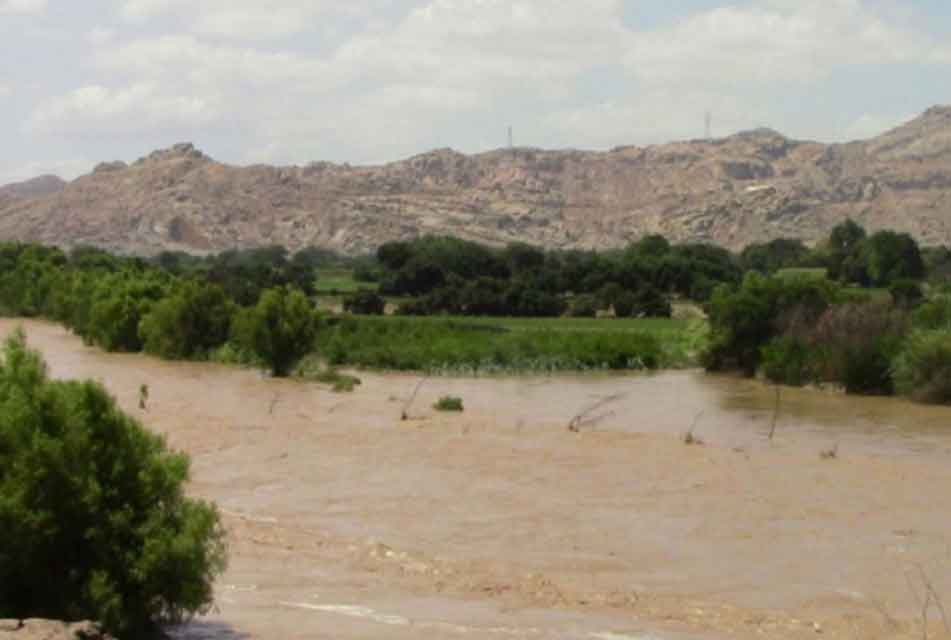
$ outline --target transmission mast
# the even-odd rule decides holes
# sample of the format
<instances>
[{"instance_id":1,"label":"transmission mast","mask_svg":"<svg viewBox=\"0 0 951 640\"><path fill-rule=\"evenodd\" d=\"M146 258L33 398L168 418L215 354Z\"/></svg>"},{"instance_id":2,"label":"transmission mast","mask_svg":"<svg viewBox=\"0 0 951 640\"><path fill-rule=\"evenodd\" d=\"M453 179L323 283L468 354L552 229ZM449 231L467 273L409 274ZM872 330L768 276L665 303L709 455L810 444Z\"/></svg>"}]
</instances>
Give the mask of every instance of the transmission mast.
<instances>
[{"instance_id":1,"label":"transmission mast","mask_svg":"<svg viewBox=\"0 0 951 640\"><path fill-rule=\"evenodd\" d=\"M712 113L708 110L705 114L705 139L708 141L712 141Z\"/></svg>"}]
</instances>

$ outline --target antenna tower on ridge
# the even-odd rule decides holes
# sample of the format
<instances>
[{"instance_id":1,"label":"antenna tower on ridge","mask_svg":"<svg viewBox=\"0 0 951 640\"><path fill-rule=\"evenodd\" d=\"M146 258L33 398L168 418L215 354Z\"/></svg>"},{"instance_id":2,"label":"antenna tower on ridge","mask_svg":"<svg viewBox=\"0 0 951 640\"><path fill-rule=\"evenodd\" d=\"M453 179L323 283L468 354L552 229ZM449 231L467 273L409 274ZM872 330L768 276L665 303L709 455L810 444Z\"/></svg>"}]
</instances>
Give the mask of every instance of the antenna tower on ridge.
<instances>
[{"instance_id":1,"label":"antenna tower on ridge","mask_svg":"<svg viewBox=\"0 0 951 640\"><path fill-rule=\"evenodd\" d=\"M712 140L712 114L709 110L705 114L705 139L708 141Z\"/></svg>"},{"instance_id":2,"label":"antenna tower on ridge","mask_svg":"<svg viewBox=\"0 0 951 640\"><path fill-rule=\"evenodd\" d=\"M513 127L509 125L508 130L508 147L510 150L513 149Z\"/></svg>"}]
</instances>

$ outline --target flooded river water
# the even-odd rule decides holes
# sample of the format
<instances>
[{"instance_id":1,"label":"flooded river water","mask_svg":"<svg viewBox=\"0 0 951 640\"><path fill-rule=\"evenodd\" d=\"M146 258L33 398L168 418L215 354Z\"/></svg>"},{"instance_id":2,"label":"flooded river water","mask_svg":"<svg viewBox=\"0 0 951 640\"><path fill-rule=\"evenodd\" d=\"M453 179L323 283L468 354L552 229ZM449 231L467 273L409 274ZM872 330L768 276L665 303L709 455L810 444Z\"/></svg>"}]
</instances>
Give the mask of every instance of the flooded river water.
<instances>
[{"instance_id":1,"label":"flooded river water","mask_svg":"<svg viewBox=\"0 0 951 640\"><path fill-rule=\"evenodd\" d=\"M100 379L125 408L193 458L192 494L217 501L228 527L232 563L218 584L216 611L176 634L181 638L562 638L567 639L920 638L923 605L951 597L951 410L886 399L851 398L820 391L783 389L771 441L777 392L762 383L690 371L649 375L426 380L401 421L401 415L421 379L407 375L359 374L364 383L353 394L335 394L323 386L264 378L257 372L207 364L162 362L145 356L103 354L52 323L1 321L3 334L22 323L32 346L42 351L54 376ZM430 406L445 393L464 398L464 414L439 414ZM929 605L930 638L943 637L939 609ZM137 409L139 384L149 385L149 411ZM692 427L701 445L685 446L682 435Z\"/></svg>"}]
</instances>

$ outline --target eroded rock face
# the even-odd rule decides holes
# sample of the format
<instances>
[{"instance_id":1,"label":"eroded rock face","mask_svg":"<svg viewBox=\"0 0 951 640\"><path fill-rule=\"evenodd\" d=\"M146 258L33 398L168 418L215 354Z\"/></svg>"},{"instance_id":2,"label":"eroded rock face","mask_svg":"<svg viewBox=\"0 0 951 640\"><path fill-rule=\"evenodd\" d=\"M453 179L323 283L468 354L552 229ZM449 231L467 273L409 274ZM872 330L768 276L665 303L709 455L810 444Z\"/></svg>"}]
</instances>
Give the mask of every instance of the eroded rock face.
<instances>
[{"instance_id":1,"label":"eroded rock face","mask_svg":"<svg viewBox=\"0 0 951 640\"><path fill-rule=\"evenodd\" d=\"M58 621L35 619L25 620L0 620L0 640L115 640L102 632L98 625L90 622L81 622L68 624Z\"/></svg>"},{"instance_id":2,"label":"eroded rock face","mask_svg":"<svg viewBox=\"0 0 951 640\"><path fill-rule=\"evenodd\" d=\"M150 254L169 249L203 252L280 243L293 249L314 245L352 254L373 250L382 242L430 233L446 234L494 244L521 241L553 248L607 248L621 246L648 233L661 233L675 241L707 241L735 248L781 236L815 241L848 216L872 230L888 228L911 233L926 244L951 243L951 107L935 107L911 122L872 140L835 146L791 140L770 129L760 129L713 141L688 141L648 147L618 147L609 152L502 150L469 156L445 148L381 166L357 167L320 162L303 167L233 166L218 163L187 143L154 152L131 164L107 163L49 196L27 199L0 196L0 238L31 240L60 245L91 244L124 252Z\"/></svg>"}]
</instances>

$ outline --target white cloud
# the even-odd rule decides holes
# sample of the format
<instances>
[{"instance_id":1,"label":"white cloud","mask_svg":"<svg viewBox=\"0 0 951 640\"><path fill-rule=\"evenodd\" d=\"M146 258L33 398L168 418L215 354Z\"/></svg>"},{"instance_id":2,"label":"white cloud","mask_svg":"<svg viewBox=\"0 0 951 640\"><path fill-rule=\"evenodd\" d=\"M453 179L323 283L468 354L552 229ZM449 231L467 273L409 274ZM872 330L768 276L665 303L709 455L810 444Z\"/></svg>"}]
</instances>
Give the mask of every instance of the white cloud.
<instances>
[{"instance_id":1,"label":"white cloud","mask_svg":"<svg viewBox=\"0 0 951 640\"><path fill-rule=\"evenodd\" d=\"M936 61L948 55L946 48L920 35L892 27L858 0L768 0L762 3L743 6L727 6L694 15L669 28L635 36L625 58L626 63L638 79L653 83L734 87L766 83L810 82L824 77L842 66Z\"/></svg>"},{"instance_id":2,"label":"white cloud","mask_svg":"<svg viewBox=\"0 0 951 640\"><path fill-rule=\"evenodd\" d=\"M382 73L455 85L478 85L500 83L535 84L542 81L570 78L585 69L617 59L621 55L624 30L620 18L619 0L589 0L581 12L575 0L434 0L428 4L413 11L393 29L358 36L341 48L336 57L339 62Z\"/></svg>"},{"instance_id":3,"label":"white cloud","mask_svg":"<svg viewBox=\"0 0 951 640\"><path fill-rule=\"evenodd\" d=\"M161 16L175 16L186 22L186 28L196 34L236 38L273 39L313 29L319 20L368 15L373 4L381 4L381 0L271 0L264 2L257 0L139 0L125 0L120 7L120 14L127 21L140 24Z\"/></svg>"},{"instance_id":4,"label":"white cloud","mask_svg":"<svg viewBox=\"0 0 951 640\"><path fill-rule=\"evenodd\" d=\"M48 4L47 0L0 0L0 15L26 15L42 13L46 10Z\"/></svg>"},{"instance_id":5,"label":"white cloud","mask_svg":"<svg viewBox=\"0 0 951 640\"><path fill-rule=\"evenodd\" d=\"M116 33L114 29L99 26L92 29L86 33L86 41L93 46L101 46L112 43L116 37Z\"/></svg>"},{"instance_id":6,"label":"white cloud","mask_svg":"<svg viewBox=\"0 0 951 640\"><path fill-rule=\"evenodd\" d=\"M172 126L197 126L214 121L221 114L209 100L188 96L164 94L157 87L147 84L134 84L127 87L115 89L94 85L79 88L66 95L44 102L32 115L27 124L27 131L39 133L94 133L98 132L127 133Z\"/></svg>"},{"instance_id":7,"label":"white cloud","mask_svg":"<svg viewBox=\"0 0 951 640\"><path fill-rule=\"evenodd\" d=\"M657 89L647 93L639 94L636 99L608 101L553 111L545 116L544 123L556 137L567 141L585 140L588 145L600 148L607 148L627 144L655 144L683 138L701 138L704 134L704 116L707 109L716 114L713 123L713 135L719 137L731 134L737 131L754 128L763 122L768 115L739 99L699 90L690 91Z\"/></svg>"},{"instance_id":8,"label":"white cloud","mask_svg":"<svg viewBox=\"0 0 951 640\"><path fill-rule=\"evenodd\" d=\"M505 125L515 124L519 143L549 146L607 147L702 135L704 110L713 110L715 135L764 124L811 137L861 136L875 128L872 115L841 128L842 116L820 123L805 110L780 124L769 105L807 93L816 83L852 66L951 62L950 48L901 21L887 20L860 0L739 0L708 11L682 14L678 21L652 31L638 31L621 19L630 0L239 0L111 0L119 15L92 15L71 38L85 49L78 60L76 90L47 98L34 107L26 128L29 132L74 135L96 132L98 144L108 148L111 135L143 134L128 140L184 139L200 126L204 140L219 141L237 159L302 162L322 158L358 161L393 159L435 146L452 146L468 152L485 148L487 139L502 145Z\"/></svg>"}]
</instances>

